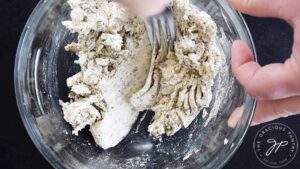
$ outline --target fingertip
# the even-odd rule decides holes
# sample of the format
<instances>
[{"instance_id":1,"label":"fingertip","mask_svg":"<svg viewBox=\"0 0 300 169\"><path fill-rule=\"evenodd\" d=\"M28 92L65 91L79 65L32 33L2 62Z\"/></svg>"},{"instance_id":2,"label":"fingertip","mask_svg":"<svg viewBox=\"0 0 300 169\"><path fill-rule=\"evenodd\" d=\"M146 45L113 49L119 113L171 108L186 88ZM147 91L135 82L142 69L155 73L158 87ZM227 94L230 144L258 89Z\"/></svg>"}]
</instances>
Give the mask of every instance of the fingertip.
<instances>
[{"instance_id":1,"label":"fingertip","mask_svg":"<svg viewBox=\"0 0 300 169\"><path fill-rule=\"evenodd\" d=\"M237 107L232 113L229 118L227 122L227 125L231 128L235 128L238 122L241 118L244 110L244 105L240 106L242 107Z\"/></svg>"},{"instance_id":2,"label":"fingertip","mask_svg":"<svg viewBox=\"0 0 300 169\"><path fill-rule=\"evenodd\" d=\"M244 64L248 62L253 61L253 56L251 51L246 43L240 40L238 40L234 42L232 46L232 57L231 61L233 70L235 73L239 67Z\"/></svg>"},{"instance_id":3,"label":"fingertip","mask_svg":"<svg viewBox=\"0 0 300 169\"><path fill-rule=\"evenodd\" d=\"M245 52L252 57L252 53L250 49L251 48L249 48L247 43L241 40L236 40L233 42L232 49L236 51Z\"/></svg>"}]
</instances>

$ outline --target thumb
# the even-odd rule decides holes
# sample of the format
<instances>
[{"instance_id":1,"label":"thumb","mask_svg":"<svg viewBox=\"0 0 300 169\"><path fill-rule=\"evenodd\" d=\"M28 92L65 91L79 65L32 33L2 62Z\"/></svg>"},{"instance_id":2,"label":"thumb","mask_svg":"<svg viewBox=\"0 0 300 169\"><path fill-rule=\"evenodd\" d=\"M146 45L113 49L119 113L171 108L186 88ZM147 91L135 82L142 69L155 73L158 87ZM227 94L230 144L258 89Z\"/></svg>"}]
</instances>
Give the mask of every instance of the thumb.
<instances>
[{"instance_id":1,"label":"thumb","mask_svg":"<svg viewBox=\"0 0 300 169\"><path fill-rule=\"evenodd\" d=\"M283 117L287 117L293 115L299 114L300 112L300 96L296 96L298 97L293 97L285 99L269 101L258 101L256 109L253 120L251 125L253 126L262 123L274 120Z\"/></svg>"}]
</instances>

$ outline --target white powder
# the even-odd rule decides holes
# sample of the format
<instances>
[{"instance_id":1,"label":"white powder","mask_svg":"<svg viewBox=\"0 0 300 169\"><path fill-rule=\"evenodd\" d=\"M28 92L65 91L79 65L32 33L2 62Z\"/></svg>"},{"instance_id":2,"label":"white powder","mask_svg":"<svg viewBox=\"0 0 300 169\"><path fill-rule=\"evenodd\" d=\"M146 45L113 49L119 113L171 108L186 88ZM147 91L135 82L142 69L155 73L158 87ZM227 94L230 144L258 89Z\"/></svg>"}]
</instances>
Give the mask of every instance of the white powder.
<instances>
[{"instance_id":1,"label":"white powder","mask_svg":"<svg viewBox=\"0 0 300 169\"><path fill-rule=\"evenodd\" d=\"M226 137L224 140L224 145L228 144L229 141Z\"/></svg>"}]
</instances>

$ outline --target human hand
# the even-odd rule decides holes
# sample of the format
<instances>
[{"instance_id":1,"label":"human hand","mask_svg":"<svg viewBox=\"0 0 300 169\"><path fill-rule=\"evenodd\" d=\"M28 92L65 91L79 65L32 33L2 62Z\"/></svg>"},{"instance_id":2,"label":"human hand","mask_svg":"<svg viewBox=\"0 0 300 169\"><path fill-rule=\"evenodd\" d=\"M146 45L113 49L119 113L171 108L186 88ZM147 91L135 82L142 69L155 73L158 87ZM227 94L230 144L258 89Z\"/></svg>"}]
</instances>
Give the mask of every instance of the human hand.
<instances>
[{"instance_id":1,"label":"human hand","mask_svg":"<svg viewBox=\"0 0 300 169\"><path fill-rule=\"evenodd\" d=\"M168 0L117 0L115 1L119 2L129 9L136 15L143 17L145 17L158 14L163 11L169 2Z\"/></svg>"},{"instance_id":2,"label":"human hand","mask_svg":"<svg viewBox=\"0 0 300 169\"><path fill-rule=\"evenodd\" d=\"M252 125L254 125L269 121L282 117L286 117L300 113L300 0L228 0L231 5L240 12L255 16L264 17L274 17L283 19L289 23L294 29L294 42L291 56L282 64L270 64L262 67L258 63L254 62L252 53L248 46L243 41L235 41L232 47L232 66L233 72L238 80L244 87L245 89L250 95L258 100L257 106Z\"/></svg>"}]
</instances>

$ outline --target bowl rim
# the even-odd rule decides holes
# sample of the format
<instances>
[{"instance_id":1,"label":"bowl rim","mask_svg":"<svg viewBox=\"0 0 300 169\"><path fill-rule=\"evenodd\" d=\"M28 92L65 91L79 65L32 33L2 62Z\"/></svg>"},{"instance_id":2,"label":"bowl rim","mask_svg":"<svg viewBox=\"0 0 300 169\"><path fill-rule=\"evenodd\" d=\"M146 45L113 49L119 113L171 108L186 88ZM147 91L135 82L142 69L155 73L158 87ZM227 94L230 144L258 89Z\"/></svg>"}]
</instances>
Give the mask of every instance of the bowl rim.
<instances>
[{"instance_id":1,"label":"bowl rim","mask_svg":"<svg viewBox=\"0 0 300 169\"><path fill-rule=\"evenodd\" d=\"M220 169L224 167L226 165L236 152L243 142L249 128L251 124L257 104L257 101L246 93L246 97L250 98L249 102L252 106L250 112L245 112L245 110L244 109L243 115L248 113L248 119L249 119L246 123L245 128L240 135L239 140L234 144L237 144L233 146L233 150L229 152L223 161L219 160L215 155L211 161L215 161L210 164L214 165L207 168L211 169L209 168L216 169ZM247 42L253 54L253 58L255 62L258 62L256 49L255 46L251 33L247 24L241 12L237 11L228 5L226 5L227 1L217 0L215 1L220 4L223 8L227 8L227 12L229 10L236 13L240 23L246 34L248 40ZM245 40L247 39L242 39Z\"/></svg>"},{"instance_id":2,"label":"bowl rim","mask_svg":"<svg viewBox=\"0 0 300 169\"><path fill-rule=\"evenodd\" d=\"M19 69L21 65L20 64L20 58L22 57L21 52L24 46L24 42L31 32L30 31L31 27L36 27L38 23L36 21L41 19L42 15L39 13L46 11L48 6L54 1L52 0L40 0L36 6L29 17L25 25L19 40L15 59L14 76L14 81L15 95L20 115L24 126L27 132L35 146L42 155L48 162L50 164L55 168L64 168L66 167L57 155L52 151L48 151L48 150L45 144L43 144L41 137L38 132L35 131L35 126L31 122L29 118L31 117L26 115L29 114L26 106L28 106L24 104L24 94L20 86L20 79L19 75L20 73ZM254 113L256 106L256 99L251 98L247 95L250 99L250 103L252 108L251 112L247 112L249 121L247 120L244 130L240 134L239 140L237 142L232 151L229 152L223 161L217 159L216 156L213 157L212 161L215 161L214 165L206 167L204 168L223 168L233 156L242 143L251 123ZM245 32L248 40L248 43L251 47L253 53L254 59L257 63L257 56L255 46L249 29L241 13L236 11L233 9L228 9L234 12L241 25ZM225 2L221 0L215 0L219 3L224 7Z\"/></svg>"},{"instance_id":3,"label":"bowl rim","mask_svg":"<svg viewBox=\"0 0 300 169\"><path fill-rule=\"evenodd\" d=\"M27 110L25 103L24 105L24 100L22 96L23 92L20 87L19 80L20 82L19 73L19 66L21 66L19 63L21 57L22 57L21 53L24 43L25 39L29 36L31 27L33 27L37 26L37 22L34 22L41 19L42 15L39 14L40 11L45 11L47 10L47 6L51 4L51 0L40 0L35 7L29 17L24 27L19 40L15 59L14 76L14 81L15 95L20 116L23 124L25 128L33 143L40 153L48 162L52 167L57 168L64 168L66 167L62 165L62 161L58 160L58 156L51 151L48 151L44 143L43 145L41 141L42 140L36 139L39 138L38 133L34 131L34 127L31 122L27 118L31 116L26 116Z\"/></svg>"}]
</instances>

